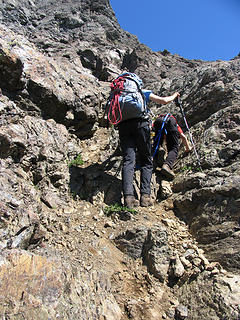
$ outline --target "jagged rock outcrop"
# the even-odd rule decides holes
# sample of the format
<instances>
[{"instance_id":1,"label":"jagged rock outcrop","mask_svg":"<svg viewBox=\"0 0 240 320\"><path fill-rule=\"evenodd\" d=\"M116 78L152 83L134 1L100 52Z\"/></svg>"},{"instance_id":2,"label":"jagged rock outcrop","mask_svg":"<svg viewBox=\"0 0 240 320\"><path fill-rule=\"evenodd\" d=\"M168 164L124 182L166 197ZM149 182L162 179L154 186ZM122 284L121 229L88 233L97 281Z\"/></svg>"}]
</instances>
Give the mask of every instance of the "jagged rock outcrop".
<instances>
[{"instance_id":1,"label":"jagged rock outcrop","mask_svg":"<svg viewBox=\"0 0 240 320\"><path fill-rule=\"evenodd\" d=\"M191 164L187 161L181 161L180 165L187 168L187 174L182 174L175 180L173 188L177 194L175 203L177 212L189 223L192 232L198 241L203 244L204 249L212 255L212 259L216 259L229 269L238 268L239 262L239 233L239 156L240 152L239 135L239 113L240 109L238 97L239 91L239 59L228 62L213 62L211 68L200 70L203 75L199 84L193 86L186 99L186 111L190 120L194 124L193 131L198 153L201 161L203 172L191 174ZM195 110L188 111L190 100L195 102Z\"/></svg>"},{"instance_id":2,"label":"jagged rock outcrop","mask_svg":"<svg viewBox=\"0 0 240 320\"><path fill-rule=\"evenodd\" d=\"M139 42L136 37L121 29L108 0L54 1L30 1L2 0L0 10L0 246L0 281L0 316L5 319L105 319L109 320L140 319L148 320L161 319L239 319L240 258L239 254L240 214L239 210L240 188L240 111L240 57L227 61L206 62L199 60L188 60L167 51L155 52ZM201 163L200 171L194 152L186 154L181 150L175 167L176 179L170 183L162 179L158 169L154 173L152 183L152 196L157 203L151 208L139 208L137 213L106 211L107 205L121 202L121 162L117 130L107 127L104 118L104 107L109 91L109 81L123 69L140 74L146 87L163 96L177 90L181 93L184 109ZM169 110L177 116L180 126L185 127L180 111L173 103L160 109L152 105L155 115ZM137 195L139 174L137 171L135 185Z\"/></svg>"}]
</instances>

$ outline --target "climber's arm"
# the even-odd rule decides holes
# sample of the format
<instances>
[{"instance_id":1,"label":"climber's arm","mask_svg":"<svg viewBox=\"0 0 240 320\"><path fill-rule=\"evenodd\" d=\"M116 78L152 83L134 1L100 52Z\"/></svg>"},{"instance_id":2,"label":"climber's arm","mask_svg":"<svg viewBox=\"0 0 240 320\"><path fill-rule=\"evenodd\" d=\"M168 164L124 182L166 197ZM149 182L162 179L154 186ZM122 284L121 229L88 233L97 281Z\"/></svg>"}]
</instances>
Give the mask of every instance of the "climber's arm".
<instances>
[{"instance_id":1,"label":"climber's arm","mask_svg":"<svg viewBox=\"0 0 240 320\"><path fill-rule=\"evenodd\" d=\"M164 105L169 103L173 101L178 97L181 95L177 92L176 92L170 96L165 97L161 97L152 93L149 95L149 99L154 102L158 104L162 104Z\"/></svg>"}]
</instances>

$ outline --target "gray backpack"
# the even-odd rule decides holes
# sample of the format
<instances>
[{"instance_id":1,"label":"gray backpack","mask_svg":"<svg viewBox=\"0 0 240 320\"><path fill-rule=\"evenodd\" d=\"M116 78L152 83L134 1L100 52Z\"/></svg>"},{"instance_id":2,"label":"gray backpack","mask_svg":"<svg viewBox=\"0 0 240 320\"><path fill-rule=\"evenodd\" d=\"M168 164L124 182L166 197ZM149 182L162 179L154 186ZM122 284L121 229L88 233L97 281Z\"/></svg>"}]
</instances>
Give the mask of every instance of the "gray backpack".
<instances>
[{"instance_id":1,"label":"gray backpack","mask_svg":"<svg viewBox=\"0 0 240 320\"><path fill-rule=\"evenodd\" d=\"M111 93L109 97L108 104L108 119L111 124L116 125L121 122L129 119L138 118L142 118L146 113L146 105L144 95L141 90L142 86L142 81L138 76L133 73L125 73L118 76L111 84Z\"/></svg>"}]
</instances>

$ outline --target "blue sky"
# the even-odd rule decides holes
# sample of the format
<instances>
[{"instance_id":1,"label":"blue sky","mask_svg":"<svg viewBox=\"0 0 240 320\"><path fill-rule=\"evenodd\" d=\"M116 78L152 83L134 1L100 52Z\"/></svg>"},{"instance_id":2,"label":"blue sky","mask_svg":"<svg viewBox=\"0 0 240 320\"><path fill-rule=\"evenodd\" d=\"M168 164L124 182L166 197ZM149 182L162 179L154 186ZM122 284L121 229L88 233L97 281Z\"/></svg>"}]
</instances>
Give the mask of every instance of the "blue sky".
<instances>
[{"instance_id":1,"label":"blue sky","mask_svg":"<svg viewBox=\"0 0 240 320\"><path fill-rule=\"evenodd\" d=\"M229 60L240 54L240 0L110 0L110 3L115 13L121 27L125 30L137 36L140 42L145 44L154 51L163 51L165 48L173 54L178 54L183 57L188 59L217 60Z\"/></svg>"}]
</instances>

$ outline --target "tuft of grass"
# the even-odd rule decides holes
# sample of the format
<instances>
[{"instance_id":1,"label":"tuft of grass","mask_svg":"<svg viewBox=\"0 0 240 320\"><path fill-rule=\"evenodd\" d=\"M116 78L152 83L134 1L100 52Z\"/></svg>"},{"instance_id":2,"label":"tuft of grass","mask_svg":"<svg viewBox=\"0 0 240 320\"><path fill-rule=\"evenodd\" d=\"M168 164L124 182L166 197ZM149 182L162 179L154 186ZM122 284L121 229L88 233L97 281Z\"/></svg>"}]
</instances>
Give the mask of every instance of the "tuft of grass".
<instances>
[{"instance_id":1,"label":"tuft of grass","mask_svg":"<svg viewBox=\"0 0 240 320\"><path fill-rule=\"evenodd\" d=\"M74 166L83 165L84 163L83 159L82 161L82 156L80 153L76 158L68 162L68 165L69 167Z\"/></svg>"},{"instance_id":2,"label":"tuft of grass","mask_svg":"<svg viewBox=\"0 0 240 320\"><path fill-rule=\"evenodd\" d=\"M202 172L202 168L200 167L195 167L184 165L186 166L183 166L180 170L180 172L185 172L189 171L194 172Z\"/></svg>"},{"instance_id":3,"label":"tuft of grass","mask_svg":"<svg viewBox=\"0 0 240 320\"><path fill-rule=\"evenodd\" d=\"M113 204L115 205L111 205L104 208L104 213L108 216L112 214L120 213L123 212L136 213L138 212L134 209L131 209L127 207L119 205L120 204Z\"/></svg>"},{"instance_id":4,"label":"tuft of grass","mask_svg":"<svg viewBox=\"0 0 240 320\"><path fill-rule=\"evenodd\" d=\"M183 172L188 171L192 171L193 168L190 166L185 165L185 166L182 167L180 171Z\"/></svg>"}]
</instances>

